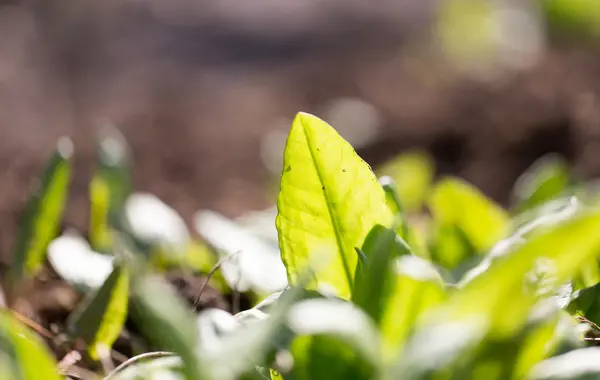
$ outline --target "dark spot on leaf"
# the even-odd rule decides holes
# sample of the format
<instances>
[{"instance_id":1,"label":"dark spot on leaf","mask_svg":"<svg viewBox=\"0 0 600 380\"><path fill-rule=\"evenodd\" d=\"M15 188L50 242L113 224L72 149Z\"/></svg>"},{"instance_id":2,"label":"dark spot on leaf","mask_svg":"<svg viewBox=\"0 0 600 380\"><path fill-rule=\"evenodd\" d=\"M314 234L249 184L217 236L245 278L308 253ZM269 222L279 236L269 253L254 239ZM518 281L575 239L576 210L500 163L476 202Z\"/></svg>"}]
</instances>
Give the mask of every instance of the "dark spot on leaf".
<instances>
[{"instance_id":1,"label":"dark spot on leaf","mask_svg":"<svg viewBox=\"0 0 600 380\"><path fill-rule=\"evenodd\" d=\"M326 187L322 186L322 190L325 190L325 188Z\"/></svg>"},{"instance_id":2,"label":"dark spot on leaf","mask_svg":"<svg viewBox=\"0 0 600 380\"><path fill-rule=\"evenodd\" d=\"M318 151L316 152L320 152L320 148L315 149Z\"/></svg>"},{"instance_id":3,"label":"dark spot on leaf","mask_svg":"<svg viewBox=\"0 0 600 380\"><path fill-rule=\"evenodd\" d=\"M284 170L287 172L291 171L291 165L287 165L289 166Z\"/></svg>"},{"instance_id":4,"label":"dark spot on leaf","mask_svg":"<svg viewBox=\"0 0 600 380\"><path fill-rule=\"evenodd\" d=\"M346 172L346 169L342 169L343 172Z\"/></svg>"}]
</instances>

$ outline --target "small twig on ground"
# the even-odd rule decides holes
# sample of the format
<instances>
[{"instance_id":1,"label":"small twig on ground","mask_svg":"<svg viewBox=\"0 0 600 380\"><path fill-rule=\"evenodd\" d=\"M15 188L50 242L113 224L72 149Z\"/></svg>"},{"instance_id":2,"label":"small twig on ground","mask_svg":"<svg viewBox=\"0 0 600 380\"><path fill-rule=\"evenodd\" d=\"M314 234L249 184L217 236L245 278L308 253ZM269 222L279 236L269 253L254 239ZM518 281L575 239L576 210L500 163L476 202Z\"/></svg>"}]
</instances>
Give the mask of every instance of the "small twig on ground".
<instances>
[{"instance_id":1,"label":"small twig on ground","mask_svg":"<svg viewBox=\"0 0 600 380\"><path fill-rule=\"evenodd\" d=\"M194 309L197 307L200 301L201 296L205 290L211 278L214 274L220 267L222 263L222 261L226 258L223 258L218 261L209 272L206 276L205 280L194 301L194 306L193 304Z\"/></svg>"},{"instance_id":2,"label":"small twig on ground","mask_svg":"<svg viewBox=\"0 0 600 380\"><path fill-rule=\"evenodd\" d=\"M152 358L167 357L173 356L177 356L175 353L166 351L159 351L155 352L150 352L146 353L133 357L122 363L109 373L105 376L104 380L108 380L112 378L117 374L126 368L136 363L141 360Z\"/></svg>"}]
</instances>

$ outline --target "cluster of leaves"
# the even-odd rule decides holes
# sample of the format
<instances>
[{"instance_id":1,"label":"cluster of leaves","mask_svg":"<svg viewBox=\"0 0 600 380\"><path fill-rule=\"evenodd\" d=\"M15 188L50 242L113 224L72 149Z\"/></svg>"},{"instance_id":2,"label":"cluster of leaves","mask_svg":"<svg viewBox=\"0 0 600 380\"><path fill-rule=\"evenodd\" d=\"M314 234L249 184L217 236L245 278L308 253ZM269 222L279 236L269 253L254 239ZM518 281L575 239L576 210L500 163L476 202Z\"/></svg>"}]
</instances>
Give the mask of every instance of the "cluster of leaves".
<instances>
[{"instance_id":1,"label":"cluster of leaves","mask_svg":"<svg viewBox=\"0 0 600 380\"><path fill-rule=\"evenodd\" d=\"M207 271L203 250L189 250L189 239L182 228L144 226L154 216L180 223L171 213L142 213L153 205L130 193L126 147L114 134L100 141L100 167L93 181L90 244L64 236L52 241L66 196L70 151L62 142L29 206L6 288L10 304L40 267L46 254L57 271L87 295L68 322L70 336L85 341L90 358L105 362L129 311L147 336L164 351L142 353L105 374L103 379L383 379L577 379L600 378L600 350L592 346L600 316L598 304L600 237L600 213L592 186L577 182L559 157L546 157L528 170L516 184L510 211L500 207L464 181L453 177L434 181L434 166L423 152L411 152L376 170L380 179L332 127L314 116L301 113L294 119L286 145L275 221L276 233L263 232L261 237L209 212L198 216L198 230L220 251L223 280L229 287L263 296L277 289L251 309L234 314L210 308L196 316L158 274L166 262ZM0 311L0 371L5 379L58 379L63 375L42 342L7 310ZM94 257L97 277L84 276L72 265L82 256ZM272 252L277 239L281 260L274 263L264 252ZM237 264L227 261L239 248Z\"/></svg>"}]
</instances>

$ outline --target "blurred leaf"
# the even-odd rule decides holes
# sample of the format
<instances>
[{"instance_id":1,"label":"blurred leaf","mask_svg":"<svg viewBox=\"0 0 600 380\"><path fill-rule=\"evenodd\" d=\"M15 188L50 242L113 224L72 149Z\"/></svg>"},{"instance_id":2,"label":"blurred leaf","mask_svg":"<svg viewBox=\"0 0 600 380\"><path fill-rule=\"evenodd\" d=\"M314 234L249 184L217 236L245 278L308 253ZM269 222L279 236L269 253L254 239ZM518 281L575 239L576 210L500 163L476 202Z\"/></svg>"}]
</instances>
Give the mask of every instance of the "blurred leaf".
<instances>
[{"instance_id":1,"label":"blurred leaf","mask_svg":"<svg viewBox=\"0 0 600 380\"><path fill-rule=\"evenodd\" d=\"M64 234L51 242L48 248L48 260L53 268L59 276L72 285L81 292L85 292L99 288L105 281L113 270L113 257L92 251L90 246L84 238L75 234Z\"/></svg>"},{"instance_id":2,"label":"blurred leaf","mask_svg":"<svg viewBox=\"0 0 600 380\"><path fill-rule=\"evenodd\" d=\"M414 150L400 155L378 168L375 172L380 176L390 176L395 182L400 202L407 212L412 212L419 211L427 197L432 183L435 170L433 160L427 152L418 150Z\"/></svg>"},{"instance_id":3,"label":"blurred leaf","mask_svg":"<svg viewBox=\"0 0 600 380\"><path fill-rule=\"evenodd\" d=\"M230 288L243 292L253 290L263 293L269 293L283 289L288 285L285 270L277 246L255 236L246 229L238 225L234 222L215 212L209 211L199 211L195 217L195 228L203 238L221 253L221 271Z\"/></svg>"},{"instance_id":4,"label":"blurred leaf","mask_svg":"<svg viewBox=\"0 0 600 380\"><path fill-rule=\"evenodd\" d=\"M352 298L353 303L364 310L378 325L382 314L389 297L393 291L393 285L395 277L394 265L395 259L401 255L410 253L410 249L393 230L384 227L380 225L376 225L368 234L360 252L364 252L366 262L362 268L358 265L356 266L355 280Z\"/></svg>"},{"instance_id":5,"label":"blurred leaf","mask_svg":"<svg viewBox=\"0 0 600 380\"><path fill-rule=\"evenodd\" d=\"M538 364L534 369L530 377L533 380L592 380L600 378L600 360L597 359L600 357L600 347L589 347L572 351L546 360Z\"/></svg>"},{"instance_id":6,"label":"blurred leaf","mask_svg":"<svg viewBox=\"0 0 600 380\"><path fill-rule=\"evenodd\" d=\"M5 380L31 380L35 379L54 380L58 380L62 379L58 372L58 367L54 360L52 355L39 338L39 337L19 322L16 318L12 316L8 310L0 310L0 354L4 353L6 354L0 364L4 365L10 363L10 367L1 367L0 372ZM4 377L6 375L11 377Z\"/></svg>"},{"instance_id":7,"label":"blurred leaf","mask_svg":"<svg viewBox=\"0 0 600 380\"><path fill-rule=\"evenodd\" d=\"M579 35L590 35L596 37L600 36L600 8L595 0L546 0L541 2L542 8L548 21L552 27L563 33L568 32L573 32Z\"/></svg>"},{"instance_id":8,"label":"blurred leaf","mask_svg":"<svg viewBox=\"0 0 600 380\"><path fill-rule=\"evenodd\" d=\"M203 346L198 355L211 363L211 374L213 379L226 380L233 380L254 372L255 366L266 366L269 356L285 342L289 339L289 333L285 325L286 317L291 306L297 302L299 298L307 296L305 290L300 287L293 287L284 291L270 310L270 318L247 323L229 333L222 335L217 345ZM300 286L306 283L305 274L300 279Z\"/></svg>"},{"instance_id":9,"label":"blurred leaf","mask_svg":"<svg viewBox=\"0 0 600 380\"><path fill-rule=\"evenodd\" d=\"M159 357L146 360L142 360L134 364L129 366L112 376L105 378L105 380L175 380L183 380L182 365L180 358L174 355L166 356L160 355Z\"/></svg>"},{"instance_id":10,"label":"blurred leaf","mask_svg":"<svg viewBox=\"0 0 600 380\"><path fill-rule=\"evenodd\" d=\"M143 334L162 349L172 351L180 355L184 364L184 371L188 379L200 380L209 378L207 374L210 369L207 362L196 356L196 348L198 344L198 333L194 315L174 289L161 279L150 275L146 275L132 281L133 290L132 295L132 315L137 326L141 327Z\"/></svg>"},{"instance_id":11,"label":"blurred leaf","mask_svg":"<svg viewBox=\"0 0 600 380\"><path fill-rule=\"evenodd\" d=\"M472 186L459 179L448 178L439 182L435 187L428 204L433 214L435 223L439 226L455 226L463 232L478 253L485 253L498 241L505 236L508 231L509 218L505 210L488 199Z\"/></svg>"},{"instance_id":12,"label":"blurred leaf","mask_svg":"<svg viewBox=\"0 0 600 380\"><path fill-rule=\"evenodd\" d=\"M488 269L465 284L460 292L456 292L442 310L448 320L476 318L500 335L510 333L522 325L529 309L535 301L538 289L533 286L531 274L542 264L548 277L545 284L547 292L557 289L574 275L586 261L600 253L600 236L597 232L600 227L600 213L594 212L575 216L570 219L536 234L519 246L494 260ZM504 301L511 299L511 308L505 308Z\"/></svg>"},{"instance_id":13,"label":"blurred leaf","mask_svg":"<svg viewBox=\"0 0 600 380\"><path fill-rule=\"evenodd\" d=\"M301 113L296 116L291 128L284 154L284 168L281 179L281 189L278 199L278 215L276 221L282 258L286 266L290 283L297 283L298 274L314 262L316 251L332 252L333 256L327 264L315 271L315 282L309 285L314 288L321 286L330 286L343 298L349 298L353 282L353 272L357 260L355 248L361 245L371 228L377 223L384 225L391 223L393 216L386 203L384 192L370 168L356 153L352 147L327 123L309 114Z\"/></svg>"},{"instance_id":14,"label":"blurred leaf","mask_svg":"<svg viewBox=\"0 0 600 380\"><path fill-rule=\"evenodd\" d=\"M67 197L71 170L70 158L73 152L73 146L71 140L63 138L58 143L55 151L45 169L40 182L33 192L27 203L17 239L11 270L16 280L20 279L24 276L33 276L43 263L48 245L55 237L59 229L60 223Z\"/></svg>"},{"instance_id":15,"label":"blurred leaf","mask_svg":"<svg viewBox=\"0 0 600 380\"><path fill-rule=\"evenodd\" d=\"M379 337L371 321L362 311L351 304L341 300L314 299L298 302L289 312L288 321L290 328L297 336L293 341L290 349L294 357L294 365L291 378L296 379L372 379L375 370L379 365Z\"/></svg>"},{"instance_id":16,"label":"blurred leaf","mask_svg":"<svg viewBox=\"0 0 600 380\"><path fill-rule=\"evenodd\" d=\"M90 242L93 248L102 252L110 252L112 244L112 237L109 228L114 225L114 218L118 217L122 210L126 199L129 195L131 190L130 175L130 158L129 148L124 138L117 129L111 126L105 126L99 137L97 150L99 159L99 166L91 181L89 190L91 207L90 212Z\"/></svg>"},{"instance_id":17,"label":"blurred leaf","mask_svg":"<svg viewBox=\"0 0 600 380\"><path fill-rule=\"evenodd\" d=\"M460 227L453 225L445 225L441 224L436 227L432 235L433 241L429 250L432 261L446 269L452 274L452 280L454 281L460 277L478 261L478 253L467 236Z\"/></svg>"},{"instance_id":18,"label":"blurred leaf","mask_svg":"<svg viewBox=\"0 0 600 380\"><path fill-rule=\"evenodd\" d=\"M567 190L571 182L570 174L567 163L561 156L551 155L547 155L535 162L528 170L523 173L517 181L513 190L513 196L517 204L517 208L521 211L535 207L560 196Z\"/></svg>"},{"instance_id":19,"label":"blurred leaf","mask_svg":"<svg viewBox=\"0 0 600 380\"><path fill-rule=\"evenodd\" d=\"M383 339L385 355L397 354L398 349L404 342L412 331L421 315L431 308L438 305L446 299L444 284L440 275L430 263L416 256L408 255L399 257L391 266L394 271L394 275L391 292L386 304L381 305L382 311L381 330Z\"/></svg>"},{"instance_id":20,"label":"blurred leaf","mask_svg":"<svg viewBox=\"0 0 600 380\"><path fill-rule=\"evenodd\" d=\"M83 339L87 344L90 357L96 360L100 359L104 351L110 350L114 341L118 338L127 317L129 289L129 278L126 268L116 267L100 288L95 292L90 294L80 307L71 314L67 323L70 334L74 337Z\"/></svg>"},{"instance_id":21,"label":"blurred leaf","mask_svg":"<svg viewBox=\"0 0 600 380\"><path fill-rule=\"evenodd\" d=\"M90 224L89 237L91 246L100 251L109 251L112 243L112 239L108 222L110 191L105 179L98 175L92 178L89 186L90 208Z\"/></svg>"}]
</instances>

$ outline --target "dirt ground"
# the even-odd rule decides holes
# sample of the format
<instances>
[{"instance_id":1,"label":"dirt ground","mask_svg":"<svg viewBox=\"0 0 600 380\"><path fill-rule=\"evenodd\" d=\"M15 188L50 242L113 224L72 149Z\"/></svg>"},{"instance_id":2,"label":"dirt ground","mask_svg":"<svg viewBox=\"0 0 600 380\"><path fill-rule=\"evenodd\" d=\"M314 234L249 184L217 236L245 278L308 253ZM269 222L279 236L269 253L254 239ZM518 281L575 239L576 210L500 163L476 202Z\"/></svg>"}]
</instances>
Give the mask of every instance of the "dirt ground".
<instances>
[{"instance_id":1,"label":"dirt ground","mask_svg":"<svg viewBox=\"0 0 600 380\"><path fill-rule=\"evenodd\" d=\"M382 121L378 137L358 151L373 166L410 147L427 148L436 159L440 174L456 174L468 179L499 202L507 203L510 189L517 176L540 155L555 151L568 157L581 177L600 175L600 63L598 46L556 42L533 67L490 84L450 74L426 54L418 58L408 36L418 32L420 21L428 20L428 11L413 4L412 17L403 16L400 30L389 31L390 22L373 22L384 16L374 11L362 20L355 13L346 15L357 27L328 28L326 18L312 25L310 17L298 18L297 24L276 23L272 30L262 26L260 15L253 15L254 22L231 27L205 22L202 27L168 23L133 6L118 13L108 5L91 13L81 9L67 17L37 1L20 3L13 0L0 8L0 236L1 258L8 260L26 195L60 135L69 135L75 143L75 171L65 224L85 232L88 217L87 186L96 161L93 135L100 124L109 120L123 132L133 151L135 189L154 193L181 213L189 223L195 211L207 207L233 217L250 210L259 210L271 204L267 191L272 176L261 161L261 142L268 131L284 130L295 113L302 110L320 115L332 99L355 96L375 106ZM227 308L227 300L215 292L207 294L206 304ZM198 286L173 280L184 293ZM216 20L237 20L234 14ZM72 4L67 0L55 4Z\"/></svg>"}]
</instances>

